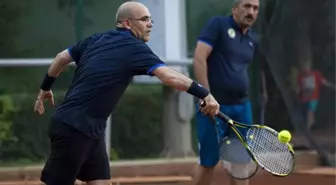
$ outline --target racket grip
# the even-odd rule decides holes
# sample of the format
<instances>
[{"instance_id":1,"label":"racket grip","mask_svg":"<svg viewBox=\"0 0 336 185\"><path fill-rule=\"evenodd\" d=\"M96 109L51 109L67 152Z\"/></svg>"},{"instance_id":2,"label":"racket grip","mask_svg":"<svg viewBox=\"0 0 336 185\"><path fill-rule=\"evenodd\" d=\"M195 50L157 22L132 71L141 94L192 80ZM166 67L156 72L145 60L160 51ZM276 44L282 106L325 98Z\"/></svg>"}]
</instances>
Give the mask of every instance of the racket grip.
<instances>
[{"instance_id":1,"label":"racket grip","mask_svg":"<svg viewBox=\"0 0 336 185\"><path fill-rule=\"evenodd\" d=\"M215 118L216 117L209 116L213 123L216 124L217 122ZM203 100L200 104L201 107L205 107L206 104Z\"/></svg>"},{"instance_id":2,"label":"racket grip","mask_svg":"<svg viewBox=\"0 0 336 185\"><path fill-rule=\"evenodd\" d=\"M223 113L221 112L219 112L217 116L222 119L222 120L227 121L231 120L230 117L229 117ZM206 104L205 101L202 101L200 104L201 107L205 107Z\"/></svg>"},{"instance_id":3,"label":"racket grip","mask_svg":"<svg viewBox=\"0 0 336 185\"><path fill-rule=\"evenodd\" d=\"M224 114L225 113L219 112L217 116L223 120L229 122L227 121L231 120L231 118Z\"/></svg>"}]
</instances>

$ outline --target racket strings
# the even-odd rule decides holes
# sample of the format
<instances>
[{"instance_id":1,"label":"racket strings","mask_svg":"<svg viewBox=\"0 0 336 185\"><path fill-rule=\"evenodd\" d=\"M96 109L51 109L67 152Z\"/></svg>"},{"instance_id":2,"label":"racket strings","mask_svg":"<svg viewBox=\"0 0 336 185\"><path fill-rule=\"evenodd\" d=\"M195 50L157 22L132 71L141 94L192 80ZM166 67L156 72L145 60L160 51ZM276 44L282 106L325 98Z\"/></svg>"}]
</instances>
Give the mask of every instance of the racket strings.
<instances>
[{"instance_id":1,"label":"racket strings","mask_svg":"<svg viewBox=\"0 0 336 185\"><path fill-rule=\"evenodd\" d=\"M256 143L258 142L253 142L253 146L251 141L250 145L252 149L252 146L254 152L258 151L260 153L262 152L262 155L258 154L258 160L263 163L269 164L265 167L271 168L269 170L275 171L282 174L286 174L288 170L285 169L290 169L291 171L291 160L292 158L289 154L289 157L286 157L286 153L288 153L286 145L280 144L280 146L277 140L273 139L273 143L269 138L275 138L275 135L270 133L271 132L266 132L266 134L264 133L259 135L258 139L262 138L264 142L265 141L268 141L267 145L265 145L265 142ZM272 160L272 165L269 165L270 160ZM280 171L284 169L286 170L282 171Z\"/></svg>"},{"instance_id":2,"label":"racket strings","mask_svg":"<svg viewBox=\"0 0 336 185\"><path fill-rule=\"evenodd\" d=\"M275 142L269 143L265 146L260 143L254 143L254 152L258 151L260 154L256 154L256 158L260 163L264 164L265 167L274 172L281 174L287 174L291 169L291 156L287 156L286 158L286 153L288 153L285 148L282 148L276 145L273 144L276 143L280 143L275 140ZM262 136L264 140L268 140L266 139L270 137L265 138L266 134ZM266 142L262 143L265 144L265 143Z\"/></svg>"},{"instance_id":3,"label":"racket strings","mask_svg":"<svg viewBox=\"0 0 336 185\"><path fill-rule=\"evenodd\" d=\"M257 172L258 168L258 164L253 161L242 144L238 139L234 138L227 138L223 140L222 141L220 148L220 157L222 164L222 165L227 172L233 177L237 179L247 179L251 177Z\"/></svg>"},{"instance_id":4,"label":"racket strings","mask_svg":"<svg viewBox=\"0 0 336 185\"><path fill-rule=\"evenodd\" d=\"M253 127L248 130L247 135L247 142L249 147L251 151L254 155L259 164L269 171L276 174L283 175L289 174L292 170L294 165L294 158L289 150L287 145L278 141L277 133L263 128Z\"/></svg>"}]
</instances>

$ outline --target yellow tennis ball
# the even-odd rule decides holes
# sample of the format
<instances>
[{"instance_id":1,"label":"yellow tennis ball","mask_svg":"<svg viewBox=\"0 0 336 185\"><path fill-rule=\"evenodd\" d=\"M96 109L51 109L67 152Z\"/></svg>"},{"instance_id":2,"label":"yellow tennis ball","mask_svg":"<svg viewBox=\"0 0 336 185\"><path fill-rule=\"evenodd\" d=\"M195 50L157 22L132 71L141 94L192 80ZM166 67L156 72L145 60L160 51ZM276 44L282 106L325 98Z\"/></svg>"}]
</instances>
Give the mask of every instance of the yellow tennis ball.
<instances>
[{"instance_id":1,"label":"yellow tennis ball","mask_svg":"<svg viewBox=\"0 0 336 185\"><path fill-rule=\"evenodd\" d=\"M290 132L286 130L282 130L282 131L278 133L278 140L283 143L287 143L291 140L291 136Z\"/></svg>"},{"instance_id":2,"label":"yellow tennis ball","mask_svg":"<svg viewBox=\"0 0 336 185\"><path fill-rule=\"evenodd\" d=\"M252 139L255 137L252 135L250 135L249 138Z\"/></svg>"}]
</instances>

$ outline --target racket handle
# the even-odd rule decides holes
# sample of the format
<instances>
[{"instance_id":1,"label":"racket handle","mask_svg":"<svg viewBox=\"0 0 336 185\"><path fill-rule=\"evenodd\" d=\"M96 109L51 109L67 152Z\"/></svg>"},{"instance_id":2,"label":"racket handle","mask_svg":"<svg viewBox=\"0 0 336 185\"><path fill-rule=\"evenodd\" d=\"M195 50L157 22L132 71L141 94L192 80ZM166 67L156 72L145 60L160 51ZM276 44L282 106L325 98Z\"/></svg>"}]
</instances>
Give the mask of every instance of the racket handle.
<instances>
[{"instance_id":1,"label":"racket handle","mask_svg":"<svg viewBox=\"0 0 336 185\"><path fill-rule=\"evenodd\" d=\"M219 112L217 116L223 120L228 122L232 119L231 118L224 114L225 113Z\"/></svg>"},{"instance_id":2,"label":"racket handle","mask_svg":"<svg viewBox=\"0 0 336 185\"><path fill-rule=\"evenodd\" d=\"M228 121L232 119L223 113L221 112L219 112L217 116L225 121L229 122ZM200 104L201 107L205 107L206 104L205 101L202 101Z\"/></svg>"},{"instance_id":3,"label":"racket handle","mask_svg":"<svg viewBox=\"0 0 336 185\"><path fill-rule=\"evenodd\" d=\"M213 123L216 124L217 122L215 118L216 117L210 116L209 116ZM205 107L206 104L203 100L200 104L201 107Z\"/></svg>"}]
</instances>

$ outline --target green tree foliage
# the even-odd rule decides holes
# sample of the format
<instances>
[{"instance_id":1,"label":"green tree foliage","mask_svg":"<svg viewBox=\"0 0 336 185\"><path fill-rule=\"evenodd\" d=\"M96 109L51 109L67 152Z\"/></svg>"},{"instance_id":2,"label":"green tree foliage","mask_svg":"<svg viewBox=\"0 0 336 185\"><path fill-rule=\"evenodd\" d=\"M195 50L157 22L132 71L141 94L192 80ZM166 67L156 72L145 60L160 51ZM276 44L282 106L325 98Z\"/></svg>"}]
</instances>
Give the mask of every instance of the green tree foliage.
<instances>
[{"instance_id":1,"label":"green tree foliage","mask_svg":"<svg viewBox=\"0 0 336 185\"><path fill-rule=\"evenodd\" d=\"M163 105L162 90L160 85L131 85L126 92L112 116L113 123L112 126L112 147L115 148L119 156L123 158L140 158L157 157L163 148L163 142L162 117Z\"/></svg>"},{"instance_id":2,"label":"green tree foliage","mask_svg":"<svg viewBox=\"0 0 336 185\"><path fill-rule=\"evenodd\" d=\"M232 1L230 0L209 0L205 1L201 0L186 0L186 6L187 22L188 50L189 56L192 56L196 45L197 37L198 37L203 26L205 25L209 18L213 16L224 15L229 15L231 12L231 7Z\"/></svg>"},{"instance_id":3,"label":"green tree foliage","mask_svg":"<svg viewBox=\"0 0 336 185\"><path fill-rule=\"evenodd\" d=\"M120 159L129 159L140 158L157 157L163 148L162 113L162 97L160 85L150 85L146 86L138 85L131 85L127 90L118 105L115 111L112 115L112 140L111 159L115 160ZM19 161L23 159L37 162L45 159L49 151L48 128L50 117L54 111L54 107L47 104L45 115L41 116L34 114L32 108L36 97L34 93L27 94L22 92L21 94L13 94L10 96L5 96L11 98L16 109L10 120L12 124L10 130L17 139L17 141L9 140L4 141L1 148L0 158L4 161ZM55 99L57 103L61 102L65 92L63 91L54 91Z\"/></svg>"},{"instance_id":4,"label":"green tree foliage","mask_svg":"<svg viewBox=\"0 0 336 185\"><path fill-rule=\"evenodd\" d=\"M19 24L18 19L21 15L21 10L19 5L14 1L7 0L4 0L0 1L0 36L1 34L0 41L0 58L3 57L13 57L15 52L12 51L15 50L15 46L13 40L13 38L17 36L19 34L19 30L18 28Z\"/></svg>"},{"instance_id":5,"label":"green tree foliage","mask_svg":"<svg viewBox=\"0 0 336 185\"><path fill-rule=\"evenodd\" d=\"M14 105L12 99L9 95L4 95L0 96L0 144L5 141L11 140L15 140L15 137L13 136L12 129L12 116L15 110Z\"/></svg>"}]
</instances>

